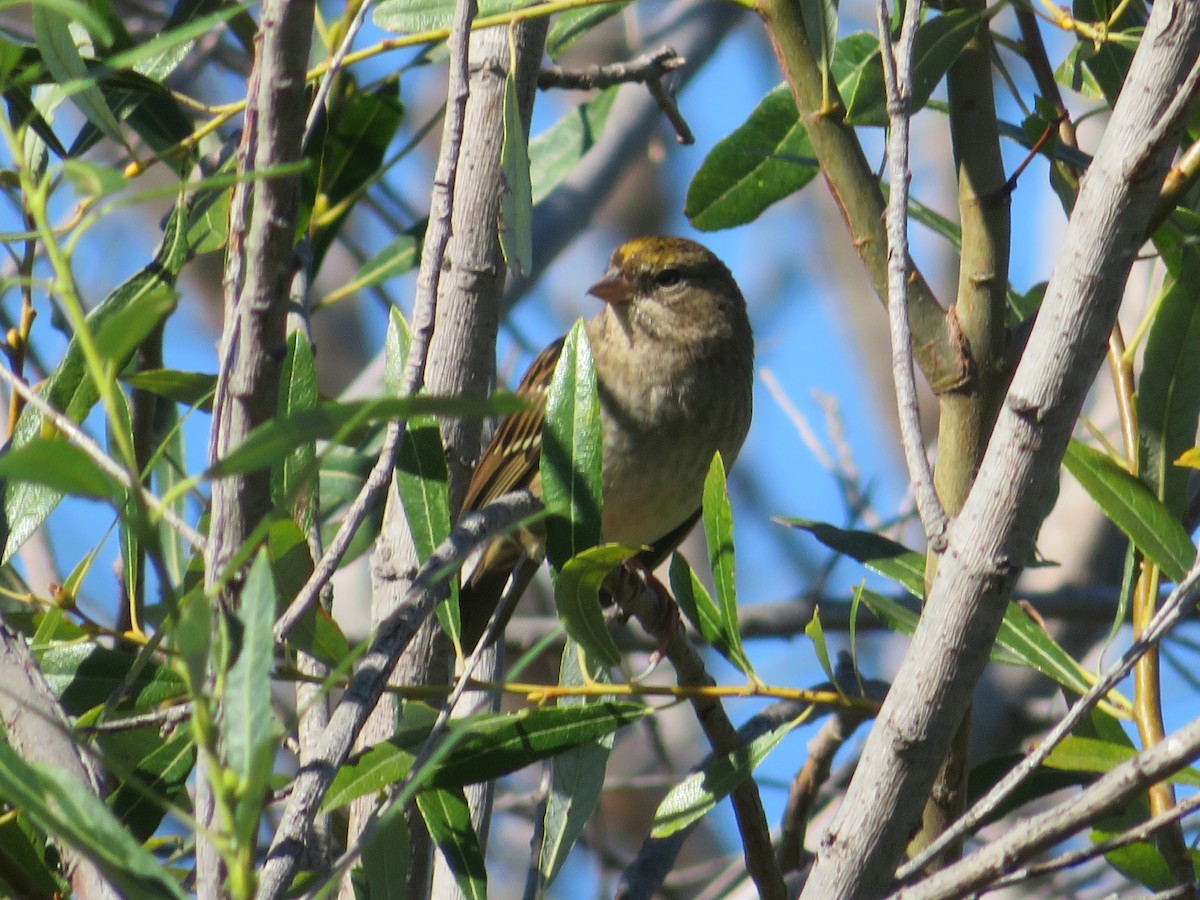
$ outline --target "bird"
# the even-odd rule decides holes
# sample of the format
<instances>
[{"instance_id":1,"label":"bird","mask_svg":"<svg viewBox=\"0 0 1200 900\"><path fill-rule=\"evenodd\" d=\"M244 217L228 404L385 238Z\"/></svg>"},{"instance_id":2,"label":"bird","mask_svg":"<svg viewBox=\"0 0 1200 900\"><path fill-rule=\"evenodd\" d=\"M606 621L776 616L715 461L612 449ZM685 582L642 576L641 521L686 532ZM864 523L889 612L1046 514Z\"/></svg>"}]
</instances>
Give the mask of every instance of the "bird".
<instances>
[{"instance_id":1,"label":"bird","mask_svg":"<svg viewBox=\"0 0 1200 900\"><path fill-rule=\"evenodd\" d=\"M602 540L646 547L641 560L651 567L676 548L699 517L704 481L714 454L720 452L726 467L732 466L748 433L752 414L754 343L745 300L731 272L717 256L697 242L678 237L650 236L628 240L613 253L606 272L587 292L605 304L585 325L596 374L602 429ZM525 488L540 497L540 454L546 397L565 338L560 338L535 357L515 392L528 403L526 409L503 418L476 464L461 511L479 510L509 492ZM461 587L461 647L469 653L478 642L511 577L522 591L544 556L544 533L528 528L517 535L494 540Z\"/></svg>"}]
</instances>

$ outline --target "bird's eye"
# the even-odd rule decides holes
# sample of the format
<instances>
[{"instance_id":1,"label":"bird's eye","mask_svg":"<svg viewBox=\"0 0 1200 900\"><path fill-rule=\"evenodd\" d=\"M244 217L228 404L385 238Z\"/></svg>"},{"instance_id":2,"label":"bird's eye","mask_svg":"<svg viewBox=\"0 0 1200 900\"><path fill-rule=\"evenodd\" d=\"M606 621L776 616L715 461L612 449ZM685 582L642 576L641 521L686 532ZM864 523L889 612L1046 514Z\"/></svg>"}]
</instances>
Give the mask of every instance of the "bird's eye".
<instances>
[{"instance_id":1,"label":"bird's eye","mask_svg":"<svg viewBox=\"0 0 1200 900\"><path fill-rule=\"evenodd\" d=\"M680 282L682 277L679 270L672 268L667 268L656 274L654 279L657 286L663 288L669 288L675 286Z\"/></svg>"}]
</instances>

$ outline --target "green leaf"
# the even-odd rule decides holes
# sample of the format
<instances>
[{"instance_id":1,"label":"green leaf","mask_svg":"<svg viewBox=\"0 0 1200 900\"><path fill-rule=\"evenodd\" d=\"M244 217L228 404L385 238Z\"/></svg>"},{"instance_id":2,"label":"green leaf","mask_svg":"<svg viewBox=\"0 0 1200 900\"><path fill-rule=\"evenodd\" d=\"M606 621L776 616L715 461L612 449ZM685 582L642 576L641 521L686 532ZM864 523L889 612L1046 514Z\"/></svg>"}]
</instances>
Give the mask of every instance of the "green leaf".
<instances>
[{"instance_id":1,"label":"green leaf","mask_svg":"<svg viewBox=\"0 0 1200 900\"><path fill-rule=\"evenodd\" d=\"M656 810L651 836L657 839L669 837L701 818L734 789L751 776L753 771L796 725L803 721L801 716L757 738L728 756L721 757L705 765L701 771L693 773L670 791Z\"/></svg>"},{"instance_id":2,"label":"green leaf","mask_svg":"<svg viewBox=\"0 0 1200 900\"><path fill-rule=\"evenodd\" d=\"M45 3L36 3L33 8L34 35L44 63L56 82L61 85L78 82L79 86L71 93L70 98L87 119L107 137L119 146L126 146L118 121L99 89L89 78L88 70L70 29L70 20L56 9Z\"/></svg>"},{"instance_id":3,"label":"green leaf","mask_svg":"<svg viewBox=\"0 0 1200 900\"><path fill-rule=\"evenodd\" d=\"M122 71L101 75L104 70L92 65L96 73L87 80L95 82L100 96L116 118L127 123L152 150L163 155L162 159L180 175L186 175L191 168L195 154L195 149L181 151L178 145L193 134L193 124L167 87L134 71ZM68 151L72 157L78 157L97 144L104 135L90 120L84 124Z\"/></svg>"},{"instance_id":4,"label":"green leaf","mask_svg":"<svg viewBox=\"0 0 1200 900\"><path fill-rule=\"evenodd\" d=\"M614 734L610 733L562 752L551 759L550 766L550 787L546 797L538 871L543 889L554 881L597 806L603 789L607 763L614 743ZM578 645L568 640L561 655L559 685L570 686L609 681L606 668L589 660ZM598 701L583 697L563 697L558 702L559 707L581 707ZM586 677L581 665L588 665Z\"/></svg>"},{"instance_id":5,"label":"green leaf","mask_svg":"<svg viewBox=\"0 0 1200 900\"><path fill-rule=\"evenodd\" d=\"M404 374L411 342L411 332L407 321L400 310L394 307L389 310L389 321L385 337L384 360L384 384L391 395L402 396Z\"/></svg>"},{"instance_id":6,"label":"green leaf","mask_svg":"<svg viewBox=\"0 0 1200 900\"><path fill-rule=\"evenodd\" d=\"M432 417L419 417L409 421L404 440L401 446L394 475L397 492L404 510L419 561L424 563L451 532L450 499L445 455L437 420ZM449 601L438 604L437 612L444 629L453 637L461 636L461 626L457 579L450 579L451 593Z\"/></svg>"},{"instance_id":7,"label":"green leaf","mask_svg":"<svg viewBox=\"0 0 1200 900\"><path fill-rule=\"evenodd\" d=\"M595 98L571 110L552 126L529 142L529 155L532 204L539 204L554 190L593 146L602 133L617 92L615 87L600 91ZM599 7L589 7L576 11L580 13L591 12Z\"/></svg>"},{"instance_id":8,"label":"green leaf","mask_svg":"<svg viewBox=\"0 0 1200 900\"><path fill-rule=\"evenodd\" d=\"M252 846L259 822L267 779L271 772L278 728L271 705L271 676L274 646L272 628L276 607L276 593L266 550L256 556L241 594L238 620L242 626L240 651L227 679L222 705L221 730L224 743L224 760L226 768L238 778L238 806L235 812L239 838Z\"/></svg>"},{"instance_id":9,"label":"green leaf","mask_svg":"<svg viewBox=\"0 0 1200 900\"><path fill-rule=\"evenodd\" d=\"M78 159L65 159L62 165L62 173L78 196L94 201L124 189L128 182L123 172L110 166L101 165Z\"/></svg>"},{"instance_id":10,"label":"green leaf","mask_svg":"<svg viewBox=\"0 0 1200 900\"><path fill-rule=\"evenodd\" d=\"M629 2L605 3L569 10L554 16L546 40L546 52L552 59L556 59L595 26L624 9Z\"/></svg>"},{"instance_id":11,"label":"green leaf","mask_svg":"<svg viewBox=\"0 0 1200 900\"><path fill-rule=\"evenodd\" d=\"M169 400L210 412L216 385L216 376L203 373L164 369L149 369L123 376L122 381L134 389L143 390Z\"/></svg>"},{"instance_id":12,"label":"green leaf","mask_svg":"<svg viewBox=\"0 0 1200 900\"><path fill-rule=\"evenodd\" d=\"M120 690L120 698L114 707L114 713L136 714L158 709L167 704L184 699L187 695L187 685L172 668L138 658L136 654L104 648L90 643L72 643L52 646L39 655L39 664L48 685L69 715L76 716L107 702Z\"/></svg>"},{"instance_id":13,"label":"green leaf","mask_svg":"<svg viewBox=\"0 0 1200 900\"><path fill-rule=\"evenodd\" d=\"M836 683L836 679L833 671L823 630L819 617L819 610L814 608L812 617L809 623L805 628L805 634L813 644L816 655L820 665L827 678L832 682Z\"/></svg>"},{"instance_id":14,"label":"green leaf","mask_svg":"<svg viewBox=\"0 0 1200 900\"><path fill-rule=\"evenodd\" d=\"M736 588L732 512L727 490L725 467L718 452L713 456L705 481L703 493L703 523L723 630L731 646L741 647L737 631L737 592Z\"/></svg>"},{"instance_id":15,"label":"green leaf","mask_svg":"<svg viewBox=\"0 0 1200 900\"><path fill-rule=\"evenodd\" d=\"M1126 744L1119 744L1100 739L1069 735L1051 751L1042 765L1049 768L1071 771L1105 774L1137 756L1139 750ZM1171 783L1200 788L1200 771L1193 767L1186 767L1165 778Z\"/></svg>"},{"instance_id":16,"label":"green leaf","mask_svg":"<svg viewBox=\"0 0 1200 900\"><path fill-rule=\"evenodd\" d=\"M1094 45L1080 41L1070 49L1054 73L1055 82L1089 100L1102 100L1105 94L1087 63L1094 50Z\"/></svg>"},{"instance_id":17,"label":"green leaf","mask_svg":"<svg viewBox=\"0 0 1200 900\"><path fill-rule=\"evenodd\" d=\"M566 337L548 394L542 439L541 470L543 501L551 516L547 523L547 553L554 567L562 567L568 559L599 542L602 512L602 439L600 410L594 366L583 323L578 321Z\"/></svg>"},{"instance_id":18,"label":"green leaf","mask_svg":"<svg viewBox=\"0 0 1200 900\"><path fill-rule=\"evenodd\" d=\"M407 879L411 854L411 847L405 815L405 805L400 803L390 803L381 815L376 827L362 848L362 865L368 894L371 900L401 900L407 896Z\"/></svg>"},{"instance_id":19,"label":"green leaf","mask_svg":"<svg viewBox=\"0 0 1200 900\"><path fill-rule=\"evenodd\" d=\"M1146 12L1143 4L1125 3L1120 15L1114 19L1112 14L1117 8L1110 0L1073 0L1072 15L1077 21L1096 23L1105 30L1108 39L1098 46L1081 35L1078 39L1080 46L1079 53L1090 74L1102 91L1110 107L1116 101L1133 58L1135 44L1146 21Z\"/></svg>"},{"instance_id":20,"label":"green leaf","mask_svg":"<svg viewBox=\"0 0 1200 900\"><path fill-rule=\"evenodd\" d=\"M519 276L532 272L532 193L528 142L519 107L515 77L510 70L505 80L503 114L503 140L501 152L501 167L504 184L502 189L499 240L508 267Z\"/></svg>"},{"instance_id":21,"label":"green leaf","mask_svg":"<svg viewBox=\"0 0 1200 900\"><path fill-rule=\"evenodd\" d=\"M462 736L431 774L429 787L454 788L498 778L562 751L598 739L653 712L651 708L638 704L612 701L573 707L562 706L498 714L484 714L462 724ZM350 760L337 774L322 808L329 811L403 779L409 770L414 756L425 740L431 727L427 724L400 728L394 736Z\"/></svg>"},{"instance_id":22,"label":"green leaf","mask_svg":"<svg viewBox=\"0 0 1200 900\"><path fill-rule=\"evenodd\" d=\"M607 665L619 665L621 656L610 634L602 612L599 598L602 584L612 571L639 552L639 547L616 544L603 544L583 551L570 558L554 576L555 599L557 610L569 636L595 658Z\"/></svg>"},{"instance_id":23,"label":"green leaf","mask_svg":"<svg viewBox=\"0 0 1200 900\"><path fill-rule=\"evenodd\" d=\"M417 794L416 802L431 837L443 854L461 893L468 900L487 900L486 868L483 853L471 819L471 812L462 788L425 790Z\"/></svg>"},{"instance_id":24,"label":"green leaf","mask_svg":"<svg viewBox=\"0 0 1200 900\"><path fill-rule=\"evenodd\" d=\"M457 416L486 416L518 411L524 408L524 403L511 395L499 393L487 399L424 397L385 397L347 402L325 401L310 410L272 420L254 429L242 443L205 473L206 477L213 478L259 470L277 464L300 445L318 440L330 440L356 443L363 427L371 423L430 414Z\"/></svg>"},{"instance_id":25,"label":"green leaf","mask_svg":"<svg viewBox=\"0 0 1200 900\"><path fill-rule=\"evenodd\" d=\"M915 596L921 598L924 594L924 556L882 536L869 532L841 529L829 524L798 518L775 517L780 523L809 532L823 544L836 552L849 556L861 563L873 572L895 581Z\"/></svg>"},{"instance_id":26,"label":"green leaf","mask_svg":"<svg viewBox=\"0 0 1200 900\"><path fill-rule=\"evenodd\" d=\"M172 286L160 283L131 298L129 302L97 325L94 334L96 346L101 356L114 364L114 369L124 364L150 333L156 329L175 309L178 297Z\"/></svg>"},{"instance_id":27,"label":"green leaf","mask_svg":"<svg viewBox=\"0 0 1200 900\"><path fill-rule=\"evenodd\" d=\"M379 28L399 34L407 34L450 29L454 12L454 0L384 0L374 8L373 19ZM478 5L477 19L513 11L532 5L531 0L482 0Z\"/></svg>"},{"instance_id":28,"label":"green leaf","mask_svg":"<svg viewBox=\"0 0 1200 900\"><path fill-rule=\"evenodd\" d=\"M1156 304L1154 318L1146 338L1142 374L1138 384L1137 419L1141 441L1143 478L1176 518L1182 519L1187 507L1189 473L1172 462L1195 443L1200 405L1200 305L1195 301L1200 292L1200 253L1192 246L1182 251L1181 267L1175 278L1171 279Z\"/></svg>"},{"instance_id":29,"label":"green leaf","mask_svg":"<svg viewBox=\"0 0 1200 900\"><path fill-rule=\"evenodd\" d=\"M169 897L183 899L185 895L180 886L169 874L167 868L130 835L125 827L100 800L61 769L26 763L6 744L0 743L0 799L19 808L41 830L75 849L95 863L119 891L126 896Z\"/></svg>"},{"instance_id":30,"label":"green leaf","mask_svg":"<svg viewBox=\"0 0 1200 900\"><path fill-rule=\"evenodd\" d=\"M427 222L424 220L396 237L380 251L361 265L356 276L359 288L364 290L382 283L390 278L405 274L415 268L418 264Z\"/></svg>"},{"instance_id":31,"label":"green leaf","mask_svg":"<svg viewBox=\"0 0 1200 900\"><path fill-rule=\"evenodd\" d=\"M1045 629L1018 604L1009 603L997 637L998 645L1013 655L1022 663L1042 673L1074 694L1082 694L1092 687L1094 679L1080 664L1063 649ZM1109 696L1109 702L1124 709L1127 715L1130 707L1127 701L1114 691Z\"/></svg>"},{"instance_id":32,"label":"green leaf","mask_svg":"<svg viewBox=\"0 0 1200 900\"><path fill-rule=\"evenodd\" d=\"M187 783L195 764L196 754L194 736L188 724L180 724L165 737L157 726L113 732L98 738L109 770L121 773L121 780L107 800L113 813L138 841L146 841L153 837L169 810L186 799Z\"/></svg>"},{"instance_id":33,"label":"green leaf","mask_svg":"<svg viewBox=\"0 0 1200 900\"><path fill-rule=\"evenodd\" d=\"M806 36L817 62L818 68L823 76L828 76L837 39L838 21L838 0L797 0Z\"/></svg>"},{"instance_id":34,"label":"green leaf","mask_svg":"<svg viewBox=\"0 0 1200 900\"><path fill-rule=\"evenodd\" d=\"M789 89L785 82L766 95L743 124L715 145L690 183L683 211L693 226L705 232L732 227L754 220L768 207L806 186L819 172L812 148Z\"/></svg>"},{"instance_id":35,"label":"green leaf","mask_svg":"<svg viewBox=\"0 0 1200 900\"><path fill-rule=\"evenodd\" d=\"M59 438L36 438L24 445L0 454L0 476L12 485L23 483L41 485L59 495L75 495L104 500L113 500L117 485L84 450Z\"/></svg>"},{"instance_id":36,"label":"green leaf","mask_svg":"<svg viewBox=\"0 0 1200 900\"><path fill-rule=\"evenodd\" d=\"M278 508L290 510L298 526L307 533L313 523L313 499L309 495L315 486L317 471L317 453L315 443L307 442L299 445L282 461L282 465L272 471L271 486L272 500ZM297 329L287 336L287 351L280 377L278 415L285 417L299 415L316 408L318 400L317 373L311 346L306 336Z\"/></svg>"},{"instance_id":37,"label":"green leaf","mask_svg":"<svg viewBox=\"0 0 1200 900\"><path fill-rule=\"evenodd\" d=\"M1157 499L1145 484L1105 454L1072 439L1064 456L1064 466L1096 502L1107 517L1123 531L1144 555L1160 568L1170 580L1177 582L1183 578L1196 556L1196 550L1179 521L1163 503Z\"/></svg>"},{"instance_id":38,"label":"green leaf","mask_svg":"<svg viewBox=\"0 0 1200 900\"><path fill-rule=\"evenodd\" d=\"M683 613L703 637L705 641L727 657L728 648L724 639L722 614L709 592L682 555L676 552L672 556L669 572L669 578L672 592Z\"/></svg>"},{"instance_id":39,"label":"green leaf","mask_svg":"<svg viewBox=\"0 0 1200 900\"><path fill-rule=\"evenodd\" d=\"M309 145L310 172L305 181L305 210L311 210L318 195L322 198L320 208L327 211L318 221L310 221L309 234L312 240L314 269L319 268L329 248L341 232L343 226L365 188L378 178L388 149L404 119L404 108L399 98L399 79L393 76L384 80L369 91L360 90L353 79L343 79L340 90L331 97L325 117L321 121L322 137Z\"/></svg>"}]
</instances>

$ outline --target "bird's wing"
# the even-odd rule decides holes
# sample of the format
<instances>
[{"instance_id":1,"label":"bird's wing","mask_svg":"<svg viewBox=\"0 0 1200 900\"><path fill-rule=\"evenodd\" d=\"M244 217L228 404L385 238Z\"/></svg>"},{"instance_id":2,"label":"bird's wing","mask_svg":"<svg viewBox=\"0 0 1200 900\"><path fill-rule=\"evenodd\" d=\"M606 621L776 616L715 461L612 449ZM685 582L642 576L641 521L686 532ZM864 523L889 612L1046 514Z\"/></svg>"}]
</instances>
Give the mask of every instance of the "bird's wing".
<instances>
[{"instance_id":1,"label":"bird's wing","mask_svg":"<svg viewBox=\"0 0 1200 900\"><path fill-rule=\"evenodd\" d=\"M511 491L535 486L540 476L540 458L546 397L554 369L560 356L565 338L560 338L540 353L532 363L519 384L516 394L531 404L527 409L504 418L481 456L467 491L462 510L477 510Z\"/></svg>"}]
</instances>

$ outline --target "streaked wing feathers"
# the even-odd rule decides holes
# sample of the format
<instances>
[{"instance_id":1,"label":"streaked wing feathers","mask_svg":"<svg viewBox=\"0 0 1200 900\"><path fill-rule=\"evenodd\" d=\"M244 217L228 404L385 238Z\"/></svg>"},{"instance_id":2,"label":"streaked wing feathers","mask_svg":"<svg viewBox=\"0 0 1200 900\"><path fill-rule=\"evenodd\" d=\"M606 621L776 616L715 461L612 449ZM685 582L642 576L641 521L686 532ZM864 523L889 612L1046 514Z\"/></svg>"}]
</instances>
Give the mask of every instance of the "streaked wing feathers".
<instances>
[{"instance_id":1,"label":"streaked wing feathers","mask_svg":"<svg viewBox=\"0 0 1200 900\"><path fill-rule=\"evenodd\" d=\"M516 395L532 403L529 409L504 417L481 457L467 491L463 511L481 509L494 500L514 490L535 486L540 476L539 468L546 397L565 338L560 338L540 353L531 364L517 388Z\"/></svg>"}]
</instances>

